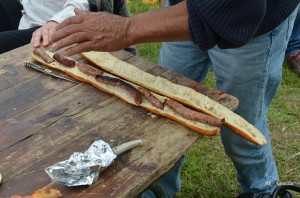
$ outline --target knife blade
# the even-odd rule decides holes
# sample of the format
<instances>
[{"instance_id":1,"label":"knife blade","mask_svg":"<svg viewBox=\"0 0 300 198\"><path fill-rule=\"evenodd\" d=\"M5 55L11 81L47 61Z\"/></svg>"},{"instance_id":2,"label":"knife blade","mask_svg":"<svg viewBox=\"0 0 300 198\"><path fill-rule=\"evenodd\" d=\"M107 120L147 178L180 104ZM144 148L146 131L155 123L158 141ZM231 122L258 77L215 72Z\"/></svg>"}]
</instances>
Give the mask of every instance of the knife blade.
<instances>
[{"instance_id":1,"label":"knife blade","mask_svg":"<svg viewBox=\"0 0 300 198\"><path fill-rule=\"evenodd\" d=\"M65 77L54 73L49 69L43 67L37 64L32 63L25 61L24 64L25 66L33 69L40 72L45 74L48 75L64 80L75 83L79 83L80 82L69 78L67 78Z\"/></svg>"}]
</instances>

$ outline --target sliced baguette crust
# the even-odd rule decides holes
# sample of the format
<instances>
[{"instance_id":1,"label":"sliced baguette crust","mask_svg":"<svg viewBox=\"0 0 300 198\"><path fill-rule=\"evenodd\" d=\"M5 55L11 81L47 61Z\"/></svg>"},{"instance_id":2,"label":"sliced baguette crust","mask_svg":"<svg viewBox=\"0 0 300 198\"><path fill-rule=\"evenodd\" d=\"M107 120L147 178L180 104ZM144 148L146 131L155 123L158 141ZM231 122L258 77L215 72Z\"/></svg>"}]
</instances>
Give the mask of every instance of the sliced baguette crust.
<instances>
[{"instance_id":1,"label":"sliced baguette crust","mask_svg":"<svg viewBox=\"0 0 300 198\"><path fill-rule=\"evenodd\" d=\"M179 101L184 104L192 107L202 112L215 117L220 118L225 118L224 126L226 126L245 139L255 144L259 145L263 145L267 143L267 142L263 134L257 129L240 116L236 114L232 111L215 101L191 88L179 85L165 79L161 77L150 74L132 65L120 60L109 53L103 52L95 52L85 52L81 54L84 58L88 60L97 65L108 72L116 75L129 81L149 89L150 90L157 93Z\"/></svg>"},{"instance_id":2,"label":"sliced baguette crust","mask_svg":"<svg viewBox=\"0 0 300 198\"><path fill-rule=\"evenodd\" d=\"M40 58L36 55L32 53L32 58L36 61L44 65L54 69L59 70L82 82L86 82L107 93L112 94L130 104L135 105L137 104L134 101L132 96L126 91L124 91L121 87L110 85L96 81L94 77L88 75L81 72L76 66L72 68L63 65L57 62L47 63ZM189 120L179 115L171 109L166 106L163 110L153 107L151 103L143 97L143 102L137 106L141 106L153 113L167 117L180 123L188 127L201 134L209 136L217 135L221 129L218 127L212 126L204 124L200 122ZM156 97L163 103L166 97L153 93L152 94ZM117 77L107 73L104 73L103 75L116 78ZM53 53L46 51L47 54L52 58L54 53ZM127 81L125 81L135 87L138 86L134 84Z\"/></svg>"}]
</instances>

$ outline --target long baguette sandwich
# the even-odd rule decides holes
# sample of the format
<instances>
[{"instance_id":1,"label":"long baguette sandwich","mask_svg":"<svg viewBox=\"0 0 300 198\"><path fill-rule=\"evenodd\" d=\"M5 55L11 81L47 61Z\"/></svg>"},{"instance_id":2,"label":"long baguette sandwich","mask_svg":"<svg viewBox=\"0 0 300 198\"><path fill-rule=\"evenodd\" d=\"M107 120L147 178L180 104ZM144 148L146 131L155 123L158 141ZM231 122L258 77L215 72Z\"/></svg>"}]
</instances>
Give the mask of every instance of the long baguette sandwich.
<instances>
[{"instance_id":1,"label":"long baguette sandwich","mask_svg":"<svg viewBox=\"0 0 300 198\"><path fill-rule=\"evenodd\" d=\"M247 140L258 145L262 145L266 144L266 140L263 134L256 128L240 116L217 102L191 88L179 85L171 82L161 77L150 74L132 65L120 60L109 53L101 52L86 52L81 54L87 60L97 65L104 70L110 73L125 79L131 82L139 85L159 94L175 100L183 104L194 108L199 111L211 116L222 119L225 118L224 125L231 129L231 130Z\"/></svg>"},{"instance_id":2,"label":"long baguette sandwich","mask_svg":"<svg viewBox=\"0 0 300 198\"><path fill-rule=\"evenodd\" d=\"M223 119L210 116L188 108L176 101L161 94L158 94L138 84L133 83L111 74L99 68L95 68L87 64L78 62L68 57L65 57L58 53L54 53L40 49L35 49L32 54L32 58L36 61L44 65L54 69L59 70L67 74L80 81L88 83L103 91L114 95L130 104L140 106L155 114L164 116L174 120L202 134L211 136L219 133L220 127L224 121ZM255 143L260 145L260 142L253 141Z\"/></svg>"}]
</instances>

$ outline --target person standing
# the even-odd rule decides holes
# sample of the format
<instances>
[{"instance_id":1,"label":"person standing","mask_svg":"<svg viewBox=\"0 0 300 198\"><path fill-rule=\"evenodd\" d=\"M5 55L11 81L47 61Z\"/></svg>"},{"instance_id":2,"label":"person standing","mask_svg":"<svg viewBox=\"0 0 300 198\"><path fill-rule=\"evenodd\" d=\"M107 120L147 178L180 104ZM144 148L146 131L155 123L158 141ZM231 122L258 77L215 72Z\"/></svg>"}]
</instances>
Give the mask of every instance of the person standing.
<instances>
[{"instance_id":1,"label":"person standing","mask_svg":"<svg viewBox=\"0 0 300 198\"><path fill-rule=\"evenodd\" d=\"M212 67L216 76L217 88L237 97L241 103L236 112L260 130L266 137L268 144L260 147L241 138L227 129L223 128L221 134L225 150L233 162L237 171L238 179L244 192L238 198L270 197L271 193L277 188L278 176L272 152L266 114L273 98L276 93L281 80L281 69L288 40L291 34L299 0L263 0L243 1L229 0L225 1L215 0L193 0L179 1L171 0L171 7L148 12L129 18L124 18L106 13L94 14L75 9L76 16L68 19L60 24L51 39L51 47L56 50L67 47L64 51L64 55L68 56L86 51L114 51L137 43L154 42L193 41L197 47L197 55L191 59L193 48L188 56L176 55L182 52L178 51L172 54L172 49L164 46L162 50L168 52L160 56L165 59L174 59L175 65L171 66L171 62L167 62L168 67L195 80L201 80L203 74L193 67L180 70L183 66L178 58L192 60L200 60L200 67ZM169 181L162 183L161 187L167 197L174 197L180 186L179 173L180 167L170 177L174 182ZM100 25L94 25L97 20ZM148 197L153 195L148 194L143 197Z\"/></svg>"}]
</instances>

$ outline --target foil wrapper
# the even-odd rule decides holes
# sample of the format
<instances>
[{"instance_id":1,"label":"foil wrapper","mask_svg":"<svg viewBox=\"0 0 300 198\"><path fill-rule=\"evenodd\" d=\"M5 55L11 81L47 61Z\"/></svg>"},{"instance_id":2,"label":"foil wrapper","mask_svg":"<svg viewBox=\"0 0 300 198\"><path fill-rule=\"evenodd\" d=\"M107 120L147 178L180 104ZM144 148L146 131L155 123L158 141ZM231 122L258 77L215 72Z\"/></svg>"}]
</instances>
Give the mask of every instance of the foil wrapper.
<instances>
[{"instance_id":1,"label":"foil wrapper","mask_svg":"<svg viewBox=\"0 0 300 198\"><path fill-rule=\"evenodd\" d=\"M90 185L97 181L100 172L104 169L111 164L116 157L115 153L113 151L108 144L101 140L96 141L83 153L76 152L71 155L69 159L55 164L45 169L46 172L50 177L53 181L58 181L62 182L67 186L73 186Z\"/></svg>"}]
</instances>

